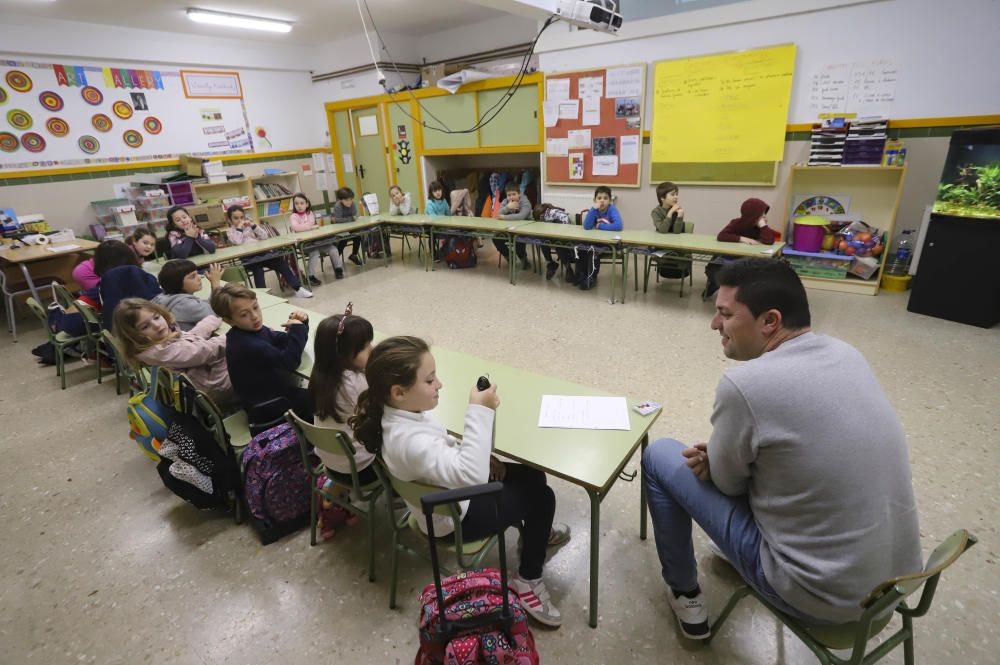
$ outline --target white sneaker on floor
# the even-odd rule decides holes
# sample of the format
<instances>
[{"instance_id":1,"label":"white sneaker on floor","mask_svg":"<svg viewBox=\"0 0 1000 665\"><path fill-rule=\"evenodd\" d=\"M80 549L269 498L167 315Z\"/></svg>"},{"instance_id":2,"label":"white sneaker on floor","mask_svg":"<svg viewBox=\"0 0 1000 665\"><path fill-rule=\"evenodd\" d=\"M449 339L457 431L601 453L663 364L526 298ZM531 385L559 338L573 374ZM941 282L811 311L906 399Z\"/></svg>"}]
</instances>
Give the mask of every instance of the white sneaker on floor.
<instances>
[{"instance_id":1,"label":"white sneaker on floor","mask_svg":"<svg viewBox=\"0 0 1000 665\"><path fill-rule=\"evenodd\" d=\"M668 601L678 621L682 634L691 639L707 639L711 634L708 622L708 612L703 593L699 591L698 595L694 598L689 598L685 596L675 596L673 591L668 589Z\"/></svg>"},{"instance_id":2,"label":"white sneaker on floor","mask_svg":"<svg viewBox=\"0 0 1000 665\"><path fill-rule=\"evenodd\" d=\"M313 298L313 293L309 290L304 287L304 286L299 288L299 289L295 291L294 295L301 298Z\"/></svg>"},{"instance_id":3,"label":"white sneaker on floor","mask_svg":"<svg viewBox=\"0 0 1000 665\"><path fill-rule=\"evenodd\" d=\"M560 612L553 604L542 579L528 581L516 574L510 578L510 588L518 594L521 604L527 613L536 620L545 625L553 627L559 627L562 621Z\"/></svg>"}]
</instances>

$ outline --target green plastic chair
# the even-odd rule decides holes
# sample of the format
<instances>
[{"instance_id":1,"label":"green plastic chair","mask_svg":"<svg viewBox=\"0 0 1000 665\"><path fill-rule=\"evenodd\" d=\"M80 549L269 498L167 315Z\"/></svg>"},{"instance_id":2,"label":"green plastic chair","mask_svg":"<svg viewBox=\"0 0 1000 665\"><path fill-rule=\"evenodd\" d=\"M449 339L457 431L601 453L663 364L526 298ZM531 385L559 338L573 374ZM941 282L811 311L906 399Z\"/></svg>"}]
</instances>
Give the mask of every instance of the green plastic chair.
<instances>
[{"instance_id":1,"label":"green plastic chair","mask_svg":"<svg viewBox=\"0 0 1000 665\"><path fill-rule=\"evenodd\" d=\"M103 326L100 316L94 308L85 302L73 299L72 304L83 318L89 339L89 347L95 350L94 364L96 368L98 384L102 383L103 373L101 363L102 356L115 366L116 380L116 393L121 394L118 378L119 374L117 368L115 356L111 350L102 343L105 339ZM60 300L70 293L60 285L56 285L57 294L61 289L64 293L59 296Z\"/></svg>"},{"instance_id":2,"label":"green plastic chair","mask_svg":"<svg viewBox=\"0 0 1000 665\"><path fill-rule=\"evenodd\" d=\"M693 287L693 261L690 255L684 255L669 252L661 257L654 253L645 253L644 269L643 292L646 293L648 289L649 278L651 269L655 271L657 284L661 277L658 269L661 263L676 267L684 268L684 273L680 278L680 298L684 293L684 279L688 279L689 285ZM638 269L637 264L638 258L637 253L633 251L633 270L635 278L635 291L638 291ZM694 223L685 221L683 233L694 233Z\"/></svg>"},{"instance_id":3,"label":"green plastic chair","mask_svg":"<svg viewBox=\"0 0 1000 665\"><path fill-rule=\"evenodd\" d=\"M347 440L341 431L333 428L317 426L305 421L290 410L285 413L285 418L297 434L304 465L309 475L310 486L312 490L310 518L310 546L316 546L317 517L316 502L318 496L328 500L354 515L365 519L367 523L368 553L368 578L371 583L375 581L374 505L379 496L383 493L383 485L379 479L363 485L360 480L354 457L352 444ZM345 490L367 504L367 511L360 510L358 506L334 493L317 486L317 478L327 470L324 464L312 465L309 457L309 445L328 453L346 458L350 466L351 483L345 483L332 476L327 476L335 487Z\"/></svg>"},{"instance_id":4,"label":"green plastic chair","mask_svg":"<svg viewBox=\"0 0 1000 665\"><path fill-rule=\"evenodd\" d=\"M437 545L455 554L457 567L463 570L479 567L497 541L497 536L493 535L483 539L465 542L462 535L461 518L458 503L436 506L434 513L450 516L455 524L454 533L437 538ZM399 552L403 551L415 555L421 554L400 541L400 533L408 528L417 533L426 542L427 535L422 532L418 525L422 515L413 515L409 509L397 518L394 514L391 501L386 501L393 530L392 537L392 577L390 585L390 608L395 609L398 577ZM415 482L402 481L392 475L379 458L372 463L389 497L393 490L410 505L418 506L423 495L442 491L443 488Z\"/></svg>"},{"instance_id":5,"label":"green plastic chair","mask_svg":"<svg viewBox=\"0 0 1000 665\"><path fill-rule=\"evenodd\" d=\"M864 611L859 621L844 624L815 626L804 623L783 613L747 585L733 594L712 628L713 637L717 636L721 627L738 602L747 595L752 595L803 641L824 665L867 665L883 658L901 643L904 645L904 665L914 665L913 619L924 616L929 610L941 573L978 541L974 536L964 529L953 533L931 553L922 572L890 579L876 586L860 603ZM892 618L893 609L902 617L902 628L883 641L869 653L865 654L868 641L882 631ZM924 586L916 607L910 607L903 601ZM850 657L843 659L830 652L834 650L852 649Z\"/></svg>"},{"instance_id":6,"label":"green plastic chair","mask_svg":"<svg viewBox=\"0 0 1000 665\"><path fill-rule=\"evenodd\" d=\"M61 389L66 389L65 370L65 350L68 346L89 340L89 335L72 336L64 332L54 333L49 326L47 312L33 297L28 297L26 303L30 311L38 318L47 334L49 341L55 349L57 375L60 377Z\"/></svg>"},{"instance_id":7,"label":"green plastic chair","mask_svg":"<svg viewBox=\"0 0 1000 665\"><path fill-rule=\"evenodd\" d=\"M120 385L120 378L125 377L128 383L130 397L147 390L150 383L150 376L147 368L134 369L125 359L124 351L119 340L108 330L101 328L101 338L110 350L111 357L115 370L116 390L117 394L121 394Z\"/></svg>"}]
</instances>

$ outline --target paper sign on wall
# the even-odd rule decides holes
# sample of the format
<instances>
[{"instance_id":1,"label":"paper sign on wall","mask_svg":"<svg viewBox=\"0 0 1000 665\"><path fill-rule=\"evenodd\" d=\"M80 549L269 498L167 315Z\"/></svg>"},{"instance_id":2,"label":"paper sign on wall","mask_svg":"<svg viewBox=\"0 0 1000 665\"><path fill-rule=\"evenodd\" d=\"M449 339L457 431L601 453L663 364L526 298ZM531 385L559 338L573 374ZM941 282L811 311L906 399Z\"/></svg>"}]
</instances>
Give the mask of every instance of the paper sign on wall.
<instances>
[{"instance_id":1,"label":"paper sign on wall","mask_svg":"<svg viewBox=\"0 0 1000 665\"><path fill-rule=\"evenodd\" d=\"M316 172L315 177L315 183L318 190L322 192L329 190L329 186L327 178L327 174L324 172Z\"/></svg>"},{"instance_id":2,"label":"paper sign on wall","mask_svg":"<svg viewBox=\"0 0 1000 665\"><path fill-rule=\"evenodd\" d=\"M350 174L354 172L354 168L353 161L351 153L343 153L342 158L344 169L344 174Z\"/></svg>"},{"instance_id":3,"label":"paper sign on wall","mask_svg":"<svg viewBox=\"0 0 1000 665\"><path fill-rule=\"evenodd\" d=\"M623 135L620 139L620 164L639 164L639 135Z\"/></svg>"},{"instance_id":4,"label":"paper sign on wall","mask_svg":"<svg viewBox=\"0 0 1000 665\"><path fill-rule=\"evenodd\" d=\"M569 99L569 79L548 79L546 82L546 99L550 101L563 101Z\"/></svg>"},{"instance_id":5,"label":"paper sign on wall","mask_svg":"<svg viewBox=\"0 0 1000 665\"><path fill-rule=\"evenodd\" d=\"M549 156L568 156L569 140L566 138L550 138L546 140L546 154Z\"/></svg>"},{"instance_id":6,"label":"paper sign on wall","mask_svg":"<svg viewBox=\"0 0 1000 665\"><path fill-rule=\"evenodd\" d=\"M543 106L544 126L548 128L556 126L559 118L559 101L544 101Z\"/></svg>"},{"instance_id":7,"label":"paper sign on wall","mask_svg":"<svg viewBox=\"0 0 1000 665\"><path fill-rule=\"evenodd\" d=\"M575 120L579 118L579 102L578 98L573 100L559 102L559 106L558 117L561 119Z\"/></svg>"},{"instance_id":8,"label":"paper sign on wall","mask_svg":"<svg viewBox=\"0 0 1000 665\"><path fill-rule=\"evenodd\" d=\"M569 149L591 149L591 132L590 128L585 130L569 130L568 133Z\"/></svg>"},{"instance_id":9,"label":"paper sign on wall","mask_svg":"<svg viewBox=\"0 0 1000 665\"><path fill-rule=\"evenodd\" d=\"M378 126L377 117L374 115L360 116L358 120L359 134L362 136L378 135Z\"/></svg>"},{"instance_id":10,"label":"paper sign on wall","mask_svg":"<svg viewBox=\"0 0 1000 665\"><path fill-rule=\"evenodd\" d=\"M588 126L599 125L601 121L600 97L583 97L583 111L582 124Z\"/></svg>"},{"instance_id":11,"label":"paper sign on wall","mask_svg":"<svg viewBox=\"0 0 1000 665\"><path fill-rule=\"evenodd\" d=\"M608 69L606 74L607 82L606 97L641 97L642 93L643 75L643 67L621 67L617 68Z\"/></svg>"},{"instance_id":12,"label":"paper sign on wall","mask_svg":"<svg viewBox=\"0 0 1000 665\"><path fill-rule=\"evenodd\" d=\"M607 156L594 156L592 171L594 176L616 176L618 173L618 157L613 155Z\"/></svg>"},{"instance_id":13,"label":"paper sign on wall","mask_svg":"<svg viewBox=\"0 0 1000 665\"><path fill-rule=\"evenodd\" d=\"M581 153L573 153L568 156L569 162L569 178L572 180L582 180L584 176L584 155Z\"/></svg>"},{"instance_id":14,"label":"paper sign on wall","mask_svg":"<svg viewBox=\"0 0 1000 665\"><path fill-rule=\"evenodd\" d=\"M578 80L578 95L580 98L593 97L603 97L604 79L600 76L595 77L583 77Z\"/></svg>"}]
</instances>

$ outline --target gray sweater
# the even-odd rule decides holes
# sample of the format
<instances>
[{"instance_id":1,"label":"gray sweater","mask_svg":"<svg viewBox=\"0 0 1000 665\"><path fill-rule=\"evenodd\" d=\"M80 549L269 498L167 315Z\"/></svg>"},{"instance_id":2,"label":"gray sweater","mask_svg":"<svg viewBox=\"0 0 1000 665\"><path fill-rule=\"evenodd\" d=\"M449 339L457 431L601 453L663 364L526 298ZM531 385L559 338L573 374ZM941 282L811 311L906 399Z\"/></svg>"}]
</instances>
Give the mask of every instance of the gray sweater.
<instances>
[{"instance_id":1,"label":"gray sweater","mask_svg":"<svg viewBox=\"0 0 1000 665\"><path fill-rule=\"evenodd\" d=\"M507 199L504 199L498 214L498 219L505 220L525 220L530 217L532 210L532 206L527 196L522 194L519 199L517 210L509 206Z\"/></svg>"},{"instance_id":2,"label":"gray sweater","mask_svg":"<svg viewBox=\"0 0 1000 665\"><path fill-rule=\"evenodd\" d=\"M343 205L339 200L334 204L332 212L334 219L334 223L350 222L356 219L358 215L358 208L356 202L352 202L350 207Z\"/></svg>"},{"instance_id":3,"label":"gray sweater","mask_svg":"<svg viewBox=\"0 0 1000 665\"><path fill-rule=\"evenodd\" d=\"M684 233L684 219L683 214L679 214L673 219L668 214L668 210L660 205L651 210L651 218L657 232L664 233Z\"/></svg>"},{"instance_id":4,"label":"gray sweater","mask_svg":"<svg viewBox=\"0 0 1000 665\"><path fill-rule=\"evenodd\" d=\"M813 617L834 622L855 621L861 614L859 603L881 580L922 570L919 531L905 436L899 420L865 359L855 348L839 340L809 332L787 341L763 356L727 370L717 388L708 452L712 482L727 495L746 494L762 535L760 553L764 574L774 589L788 604Z\"/></svg>"},{"instance_id":5,"label":"gray sweater","mask_svg":"<svg viewBox=\"0 0 1000 665\"><path fill-rule=\"evenodd\" d=\"M182 293L180 294L161 294L155 297L152 301L168 309L173 315L179 328L183 331L189 331L203 319L215 315L208 301L191 294Z\"/></svg>"}]
</instances>

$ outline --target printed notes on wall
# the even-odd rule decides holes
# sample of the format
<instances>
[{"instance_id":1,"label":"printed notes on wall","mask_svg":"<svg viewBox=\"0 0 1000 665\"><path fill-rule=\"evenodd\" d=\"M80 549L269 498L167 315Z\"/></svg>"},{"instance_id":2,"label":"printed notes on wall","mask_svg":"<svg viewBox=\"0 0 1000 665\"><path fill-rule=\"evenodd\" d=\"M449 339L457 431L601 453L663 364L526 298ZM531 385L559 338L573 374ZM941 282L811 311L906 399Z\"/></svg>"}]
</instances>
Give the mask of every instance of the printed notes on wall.
<instances>
[{"instance_id":1,"label":"printed notes on wall","mask_svg":"<svg viewBox=\"0 0 1000 665\"><path fill-rule=\"evenodd\" d=\"M755 162L778 161L782 159L796 49L794 45L783 45L746 51L658 62L655 67L652 140L652 162Z\"/></svg>"}]
</instances>

